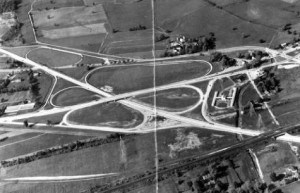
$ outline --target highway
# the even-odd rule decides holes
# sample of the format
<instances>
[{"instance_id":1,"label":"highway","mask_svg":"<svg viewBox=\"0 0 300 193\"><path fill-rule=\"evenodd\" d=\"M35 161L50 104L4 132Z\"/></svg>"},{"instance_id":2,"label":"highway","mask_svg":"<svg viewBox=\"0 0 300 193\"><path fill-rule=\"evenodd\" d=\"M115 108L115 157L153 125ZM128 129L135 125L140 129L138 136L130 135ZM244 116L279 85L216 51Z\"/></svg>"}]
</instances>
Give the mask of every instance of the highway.
<instances>
[{"instance_id":1,"label":"highway","mask_svg":"<svg viewBox=\"0 0 300 193\"><path fill-rule=\"evenodd\" d=\"M251 136L250 138L229 146L208 152L201 155L192 156L183 160L178 160L171 163L164 164L160 164L158 172L128 183L120 185L114 188L103 192L108 192L122 188L149 179L154 178L159 175L196 163L242 149L248 149L256 145L261 142L273 139L289 142L300 143L300 137L287 134L286 132L294 129L300 125L282 128L267 132L235 127L213 122L207 114L207 103L211 91L216 80L236 75L240 75L244 74L249 76L250 73L262 70L269 67L290 63L288 60L265 65L255 69L250 69L238 70L236 69L210 74L212 68L203 76L195 79L186 80L155 87L157 88L148 88L131 92L114 95L105 92L91 85L87 82L82 82L33 61L27 58L24 58L0 48L0 52L26 64L50 74L56 78L61 78L74 84L82 88L90 91L100 96L98 100L65 107L55 107L54 109L46 110L42 109L36 112L29 113L4 117L0 117L0 122L10 125L19 124L23 124L20 122L12 122L15 120L48 115L65 112L62 123L67 125L60 125L60 127L72 128L71 134L76 129L81 131L88 130L128 133L146 133L168 128L177 128L174 126L158 128L140 129L143 125L128 129L120 128L103 127L82 125L74 125L68 122L69 115L75 111L80 109L90 107L95 105L113 102L118 102L129 107L137 110L144 114L144 121L147 116L161 116L171 120L178 121L183 125L216 131ZM197 106L202 104L201 111L205 121L198 120L182 116L178 113L174 113L163 110L157 109L151 106L142 104L135 100L130 99L137 96L170 89L184 87L195 87L190 85L198 82L208 81L206 92L203 94L201 90L197 90L200 96ZM74 176L41 176L29 177L11 178L1 179L7 183L15 182L22 183L44 183L61 182L94 179L116 174L90 174L92 175ZM265 50L261 47L237 47L217 51L228 52L251 49L254 50ZM45 130L45 133L55 133L58 131ZM194 60L192 61L206 62L212 67L211 64L203 60ZM133 65L152 65L150 64L144 64L136 63ZM184 61L173 61L175 63L186 62ZM142 60L141 62L148 62L148 60ZM21 132L32 131L28 129ZM156 60L161 61L166 58ZM187 57L183 55L181 58ZM51 98L48 95L48 100ZM69 133L65 131L62 133Z\"/></svg>"},{"instance_id":2,"label":"highway","mask_svg":"<svg viewBox=\"0 0 300 193\"><path fill-rule=\"evenodd\" d=\"M2 49L0 49L0 52L9 56L17 60L25 63L34 67L42 70L56 77L62 78L92 92L105 97L93 102L76 105L75 106L65 107L49 110L42 111L35 113L30 114L30 115L39 116L61 112L69 111L64 117L63 121L67 123L67 119L68 115L74 111L79 109L89 107L98 104L105 103L113 101L117 101L131 108L134 108L138 110L143 111L153 112L154 108L126 100L122 99L127 99L139 95L144 94L151 93L155 90L156 91L164 90L178 87L203 81L214 79L219 79L236 75L245 74L250 71L256 71L265 68L278 65L285 64L286 61L265 65L257 69L247 69L239 71L220 73L211 74L206 76L197 78L190 80L186 80L170 84L147 89L116 95L114 96L103 91L89 84L84 83L77 80L66 75L56 71L46 66L41 65L26 58L21 57L17 55ZM256 136L262 134L260 131L256 131L248 129L243 129L210 122L210 123L189 118L181 116L168 112L160 110L156 110L157 114L170 119L175 120L198 127L206 129L227 132L241 134L251 136ZM135 130L126 129L121 129L107 128L106 131L130 133L134 132ZM0 121L9 121L18 118L24 118L29 115L24 115L20 115L9 117L0 118ZM102 130L98 127L88 126L77 126L83 129ZM279 138L281 140L289 140L291 136L287 136ZM300 139L294 138L292 140L293 142L297 141L300 142ZM142 132L153 132L153 128L152 130L144 131ZM206 101L208 96L207 93L205 96ZM74 125L70 125L72 126L77 127ZM105 129L101 128L105 131Z\"/></svg>"}]
</instances>

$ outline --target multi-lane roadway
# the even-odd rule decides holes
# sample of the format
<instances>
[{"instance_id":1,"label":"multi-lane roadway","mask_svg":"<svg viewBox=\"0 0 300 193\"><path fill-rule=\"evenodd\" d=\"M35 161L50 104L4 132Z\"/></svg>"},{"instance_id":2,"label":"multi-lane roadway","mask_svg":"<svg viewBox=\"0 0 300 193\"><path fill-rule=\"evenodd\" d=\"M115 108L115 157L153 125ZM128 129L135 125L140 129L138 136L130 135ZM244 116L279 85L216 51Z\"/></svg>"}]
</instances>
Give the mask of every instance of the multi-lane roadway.
<instances>
[{"instance_id":1,"label":"multi-lane roadway","mask_svg":"<svg viewBox=\"0 0 300 193\"><path fill-rule=\"evenodd\" d=\"M152 88L135 91L117 95L112 95L101 90L87 83L81 82L73 78L42 65L31 60L30 59L21 57L15 54L0 48L0 52L33 67L44 71L58 78L61 78L99 95L104 97L96 101L75 105L73 106L57 108L49 110L42 110L37 113L36 112L27 114L0 118L0 122L7 123L13 120L26 118L34 116L39 116L70 111L64 118L64 122L67 122L67 118L69 113L75 110L103 103L107 103L113 101L117 101L125 105L140 111L155 112L159 115L164 117L194 126L206 129L228 132L252 136L256 136L262 134L262 132L248 129L243 129L225 125L219 124L209 121L207 122L185 117L161 110L156 109L156 107L149 107L126 99L139 95L175 88L203 81L214 80L237 75L249 73L249 71L254 71L261 70L268 67L279 65L287 63L286 61L281 62L277 62L263 66L257 69L246 69L238 71L229 71L210 74L205 75L205 76L189 80L182 81ZM91 127L79 125L76 126L72 125L72 127L83 129L88 129L103 130L115 132L140 132L133 129L123 129L107 128ZM277 139L296 142L300 142L300 138L286 135ZM247 47L235 48L231 48L232 51L254 49L263 50L262 47L251 47ZM209 95L208 91L204 96L204 101L206 102ZM143 130L143 132L150 132L155 130L156 128L148 130ZM202 108L202 112L205 117L205 108Z\"/></svg>"}]
</instances>

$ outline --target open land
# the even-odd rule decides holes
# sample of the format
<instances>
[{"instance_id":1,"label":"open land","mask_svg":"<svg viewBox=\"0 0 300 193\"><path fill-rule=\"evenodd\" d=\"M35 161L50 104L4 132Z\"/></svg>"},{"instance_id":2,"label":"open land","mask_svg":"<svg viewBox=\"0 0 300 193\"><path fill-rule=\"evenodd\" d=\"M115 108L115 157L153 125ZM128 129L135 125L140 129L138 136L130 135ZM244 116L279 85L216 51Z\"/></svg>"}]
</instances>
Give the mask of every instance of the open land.
<instances>
[{"instance_id":1,"label":"open land","mask_svg":"<svg viewBox=\"0 0 300 193\"><path fill-rule=\"evenodd\" d=\"M135 110L129 108L117 103L110 103L108 104L103 104L97 105L90 107L73 111L67 118L69 123L76 124L80 124L94 126L103 126L112 127L129 128L134 127L140 124L143 120L143 115L139 112ZM90 116L85 116L86 114L90 114Z\"/></svg>"},{"instance_id":2,"label":"open land","mask_svg":"<svg viewBox=\"0 0 300 193\"><path fill-rule=\"evenodd\" d=\"M154 135L150 133L148 134L135 136L124 140L126 152L125 159L122 156L119 142L107 144L96 147L81 150L69 153L67 157L63 154L43 159L27 164L21 165L17 167L8 168L6 171L6 175L13 176L23 176L27 174L32 176L39 175L81 175L93 173L94 174L112 172L119 172L119 176L130 176L133 172L137 172L142 169L145 170L150 170L154 165L154 161L151 157L155 154L154 147ZM166 163L186 156L195 154L199 151L203 152L211 150L218 147L224 146L228 143L232 143L234 136L218 132L212 132L196 128L178 128L180 129L159 131L158 139L159 147L158 151L161 163ZM65 183L65 187L68 190L74 190L74 188L80 188L80 190L87 188L94 181L85 181L77 182L76 185L71 183ZM189 140L201 141L195 147L186 145ZM105 178L97 181L97 184L102 184L110 180ZM31 184L29 187L35 186L38 190L40 186L48 186L41 183L42 184ZM173 145L173 147L182 147L173 151L172 152L169 145ZM60 167L55 167L52 163L60 163ZM15 188L24 188L20 183ZM98 164L92 164L94 160L98 160ZM36 169L33 169L37 163L40 166ZM11 187L9 184L7 188Z\"/></svg>"},{"instance_id":3,"label":"open land","mask_svg":"<svg viewBox=\"0 0 300 193\"><path fill-rule=\"evenodd\" d=\"M54 134L39 134L34 136L30 137L32 139L28 139L29 137L24 138L24 137L18 139L11 139L15 141L16 142L11 142L4 144L0 146L0 150L1 160L9 159L15 157L47 148L72 142L78 140L88 138L85 136L77 136Z\"/></svg>"},{"instance_id":4,"label":"open land","mask_svg":"<svg viewBox=\"0 0 300 193\"><path fill-rule=\"evenodd\" d=\"M88 82L92 85L99 88L106 85L113 87L114 93L121 93L143 89L150 88L153 86L153 66L144 66L130 66L112 67L102 68L91 73L88 77ZM189 62L187 63L174 64L166 65L161 65L156 67L156 74L155 72L156 80L156 86L167 84L183 80L192 79L196 77L200 77L204 75L209 72L209 67L207 63L201 62ZM177 73L181 73L181 76L177 76ZM127 75L130 74L130 76Z\"/></svg>"},{"instance_id":5,"label":"open land","mask_svg":"<svg viewBox=\"0 0 300 193\"><path fill-rule=\"evenodd\" d=\"M56 9L50 9L38 11L33 11L31 12L38 40L47 43L62 46L97 51L99 48L106 35L106 30L105 23L107 19L105 13L101 4L93 6L88 7L84 6L63 7ZM73 40L76 36L76 41Z\"/></svg>"},{"instance_id":6,"label":"open land","mask_svg":"<svg viewBox=\"0 0 300 193\"><path fill-rule=\"evenodd\" d=\"M80 62L81 58L82 58L81 55L79 55L53 50L48 49L44 48L41 48L37 49L30 51L27 55L28 58L36 62L44 64L50 67L54 67L69 66L75 65L76 63Z\"/></svg>"},{"instance_id":7,"label":"open land","mask_svg":"<svg viewBox=\"0 0 300 193\"><path fill-rule=\"evenodd\" d=\"M189 107L194 105L198 102L200 98L199 93L196 91L190 88L179 88L177 89L173 89L162 91L157 92L155 96L156 98L156 106L160 108L165 109L169 111L181 111L188 108ZM142 96L138 96L137 99L145 103L153 105L154 95L152 94L153 95Z\"/></svg>"},{"instance_id":8,"label":"open land","mask_svg":"<svg viewBox=\"0 0 300 193\"><path fill-rule=\"evenodd\" d=\"M33 10L53 9L55 8L64 7L69 7L82 6L84 5L83 0L57 0L53 1L49 0L36 0L33 4Z\"/></svg>"},{"instance_id":9,"label":"open land","mask_svg":"<svg viewBox=\"0 0 300 193\"><path fill-rule=\"evenodd\" d=\"M56 106L69 106L87 102L94 100L99 99L99 96L95 95L91 92L87 90L80 88L76 87L72 87L63 90L55 94L52 99L52 103ZM76 97L71 97L69 96L73 96L76 95Z\"/></svg>"}]
</instances>

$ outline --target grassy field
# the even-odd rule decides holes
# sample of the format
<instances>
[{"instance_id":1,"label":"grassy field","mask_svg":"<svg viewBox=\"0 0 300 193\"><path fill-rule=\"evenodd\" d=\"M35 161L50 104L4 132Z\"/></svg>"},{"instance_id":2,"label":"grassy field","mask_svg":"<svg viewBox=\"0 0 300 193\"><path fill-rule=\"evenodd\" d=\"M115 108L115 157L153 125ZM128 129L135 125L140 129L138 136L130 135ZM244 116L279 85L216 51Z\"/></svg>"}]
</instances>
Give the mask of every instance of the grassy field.
<instances>
[{"instance_id":1,"label":"grassy field","mask_svg":"<svg viewBox=\"0 0 300 193\"><path fill-rule=\"evenodd\" d=\"M263 38L266 42L270 42L273 34L275 35L276 31L272 28L249 22L234 15L209 4L204 1L193 0L188 2L177 0L164 0L160 1L156 1L156 17L157 25L164 29L171 30L173 34L181 34L194 37L207 34L214 31L217 41L216 43L218 48L242 45L254 45L259 44L259 40ZM233 28L237 28L237 30L233 30Z\"/></svg>"},{"instance_id":2,"label":"grassy field","mask_svg":"<svg viewBox=\"0 0 300 193\"><path fill-rule=\"evenodd\" d=\"M107 3L111 3L111 0L83 0L85 5L91 6L92 5L102 4Z\"/></svg>"},{"instance_id":3,"label":"grassy field","mask_svg":"<svg viewBox=\"0 0 300 193\"><path fill-rule=\"evenodd\" d=\"M153 34L152 30L152 22L151 1L147 0L143 1L122 1L115 3L104 3L103 5L107 15L108 20L108 24L107 28L110 33L108 35L100 51L102 53L141 58L151 58L152 56L151 52L153 48L152 38ZM156 42L155 47L156 50L165 50L165 45L164 40L160 42ZM130 29L141 25L147 28L144 30L130 31ZM161 33L157 29L155 33Z\"/></svg>"},{"instance_id":4,"label":"grassy field","mask_svg":"<svg viewBox=\"0 0 300 193\"><path fill-rule=\"evenodd\" d=\"M243 128L258 130L260 130L264 131L269 129L273 129L277 127L273 121L274 121L271 116L267 109L257 110L251 115L248 107L241 116L242 123L240 126ZM241 104L240 105L244 107L245 107L252 101L256 103L260 98L257 92L251 84L248 84L241 89L241 91L238 96ZM259 117L260 115L262 119L262 123L258 123L259 121Z\"/></svg>"},{"instance_id":5,"label":"grassy field","mask_svg":"<svg viewBox=\"0 0 300 193\"><path fill-rule=\"evenodd\" d=\"M210 0L210 2L212 2L219 6L228 6L229 5L243 2L245 0Z\"/></svg>"},{"instance_id":6,"label":"grassy field","mask_svg":"<svg viewBox=\"0 0 300 193\"><path fill-rule=\"evenodd\" d=\"M273 96L271 101L269 103L274 114L277 118L279 122L282 126L291 124L295 124L299 122L299 104L300 96L299 77L300 69L298 66L297 68L287 69L278 69L276 72L276 76L280 81L280 86L282 90L274 96Z\"/></svg>"},{"instance_id":7,"label":"grassy field","mask_svg":"<svg viewBox=\"0 0 300 193\"><path fill-rule=\"evenodd\" d=\"M111 103L107 104L102 104L77 110L71 113L67 118L70 123L75 124L95 126L117 127L124 128L131 128L136 126L140 124L143 120L143 115L137 111L124 106L118 103Z\"/></svg>"},{"instance_id":8,"label":"grassy field","mask_svg":"<svg viewBox=\"0 0 300 193\"><path fill-rule=\"evenodd\" d=\"M278 172L279 170L282 171L282 169L290 165L297 164L298 162L296 155L293 152L290 147L287 143L275 143L277 151L269 151L262 153L257 153L261 168L264 174L266 182L271 182L270 177L269 175L273 172Z\"/></svg>"},{"instance_id":9,"label":"grassy field","mask_svg":"<svg viewBox=\"0 0 300 193\"><path fill-rule=\"evenodd\" d=\"M107 14L108 21L111 27L112 28L118 30L122 32L125 31L129 31L129 28L135 27L139 25L142 25L149 29L152 25L152 24L151 1L147 0L145 1L141 1L136 3L126 4L117 4L107 3L103 5L105 10Z\"/></svg>"},{"instance_id":10,"label":"grassy field","mask_svg":"<svg viewBox=\"0 0 300 193\"><path fill-rule=\"evenodd\" d=\"M28 46L24 47L13 47L9 48L11 47L3 48L3 49L13 53L17 55L25 58L27 53L28 53L32 50L38 48L38 46Z\"/></svg>"},{"instance_id":11,"label":"grassy field","mask_svg":"<svg viewBox=\"0 0 300 193\"><path fill-rule=\"evenodd\" d=\"M53 9L55 8L68 7L83 6L84 4L83 0L53 0L55 1L47 0L36 0L34 4L33 5L33 10Z\"/></svg>"},{"instance_id":12,"label":"grassy field","mask_svg":"<svg viewBox=\"0 0 300 193\"><path fill-rule=\"evenodd\" d=\"M74 86L78 86L74 84L63 79L58 79L57 84L56 83L55 87L53 91L53 94L58 92L63 89Z\"/></svg>"},{"instance_id":13,"label":"grassy field","mask_svg":"<svg viewBox=\"0 0 300 193\"><path fill-rule=\"evenodd\" d=\"M82 61L79 63L86 64L97 64L102 63L100 64L104 63L104 60L100 58L91 57L89 56L83 55Z\"/></svg>"},{"instance_id":14,"label":"grassy field","mask_svg":"<svg viewBox=\"0 0 300 193\"><path fill-rule=\"evenodd\" d=\"M80 66L80 67L64 68L58 69L56 70L64 74L77 80L85 81L84 80L85 75L90 71L88 71L86 66Z\"/></svg>"},{"instance_id":15,"label":"grassy field","mask_svg":"<svg viewBox=\"0 0 300 193\"><path fill-rule=\"evenodd\" d=\"M43 65L46 65L50 67L57 67L73 65L77 63L81 60L81 56L76 54L72 54L70 53L53 50L45 48L38 48L40 49L31 50L27 56L29 59L35 62L39 63Z\"/></svg>"},{"instance_id":16,"label":"grassy field","mask_svg":"<svg viewBox=\"0 0 300 193\"><path fill-rule=\"evenodd\" d=\"M148 41L140 41L141 45L137 40L136 45L117 46L116 45L118 44L111 45L113 46L106 47L106 50L102 52L113 55L118 55L128 57L133 54L130 53L136 53L134 54L138 56L136 57L145 57L149 58L153 57L152 51L153 47L153 44L150 43L146 44L144 43L151 40L146 40ZM162 52L165 48L165 46L160 44L161 45L155 45L155 49ZM147 55L143 54L145 53L149 53ZM161 56L159 55L158 55L159 57ZM133 39L132 41L134 41Z\"/></svg>"},{"instance_id":17,"label":"grassy field","mask_svg":"<svg viewBox=\"0 0 300 193\"><path fill-rule=\"evenodd\" d=\"M98 34L94 35L84 36L79 36L75 38L73 37L69 37L57 39L49 39L44 37L40 37L39 39L41 42L55 45L60 46L72 48L80 49L89 51L98 52L99 49L101 44L105 38L106 34Z\"/></svg>"},{"instance_id":18,"label":"grassy field","mask_svg":"<svg viewBox=\"0 0 300 193\"><path fill-rule=\"evenodd\" d=\"M33 0L26 0L28 1L23 1L19 4L17 12L16 11L17 15L18 21L23 24L21 28L21 31L22 37L24 40L24 44L30 44L35 43L35 39L32 27L28 13L30 11L31 7L31 4L35 1Z\"/></svg>"},{"instance_id":19,"label":"grassy field","mask_svg":"<svg viewBox=\"0 0 300 193\"><path fill-rule=\"evenodd\" d=\"M153 52L151 51L143 51L145 52L140 52L128 53L118 54L118 56L125 57L135 58L140 59L146 59L153 58ZM162 50L156 50L154 55L155 55L156 58L158 58L165 52Z\"/></svg>"},{"instance_id":20,"label":"grassy field","mask_svg":"<svg viewBox=\"0 0 300 193\"><path fill-rule=\"evenodd\" d=\"M0 147L3 146L17 142L22 140L26 140L26 139L34 137L39 135L42 134L37 132L33 132L31 133L27 133L19 135L13 136L14 137L9 137L9 138L2 142L0 142Z\"/></svg>"},{"instance_id":21,"label":"grassy field","mask_svg":"<svg viewBox=\"0 0 300 193\"><path fill-rule=\"evenodd\" d=\"M22 121L27 120L29 123L30 124L43 123L48 124L48 122L49 120L51 124L58 124L62 121L63 117L66 113L67 112L63 112L61 113L57 113L49 115L43 116L39 116L23 119L15 120L18 122L24 122Z\"/></svg>"},{"instance_id":22,"label":"grassy field","mask_svg":"<svg viewBox=\"0 0 300 193\"><path fill-rule=\"evenodd\" d=\"M201 108L202 110L202 104L200 105L196 108L190 112L188 112L181 115L183 116L199 120L204 120L203 116L202 115ZM195 86L201 89L203 93L205 93L207 88L208 81L205 81L203 82L192 84L192 86Z\"/></svg>"},{"instance_id":23,"label":"grassy field","mask_svg":"<svg viewBox=\"0 0 300 193\"><path fill-rule=\"evenodd\" d=\"M26 164L6 169L6 176L41 176L46 175L50 176L95 174L111 172L119 172L118 178L124 176L133 175L142 171L146 171L153 168L154 164L155 149L154 144L154 137L153 133L148 133L150 134L139 135L124 141L126 150L126 161L122 160L121 157L120 143L111 143L96 147L85 149L67 154L50 157ZM199 154L234 143L236 141L235 136L227 133L209 131L198 128L181 128L180 131L184 139L178 137L179 131L175 129L170 130L158 131L158 155L162 163L187 156ZM45 188L42 192L51 193L55 186L57 190L62 190L64 187L64 191L78 193L96 183L100 184L111 181L109 178L96 181L82 181L74 183L47 184L36 184L26 185L27 188L31 186L31 188L25 191L26 193L35 190L39 190L43 187ZM169 145L173 145L178 142L178 138L184 140L193 133L200 140L201 144L198 148L185 149L177 152L175 157L171 158ZM7 184L6 188L19 189L24 188L24 185L16 184L13 187Z\"/></svg>"},{"instance_id":24,"label":"grassy field","mask_svg":"<svg viewBox=\"0 0 300 193\"><path fill-rule=\"evenodd\" d=\"M110 67L102 68L93 72L88 78L88 82L92 85L99 88L106 85L113 87L115 93L121 93L133 91L153 87L153 66L140 66L132 66ZM156 66L156 86L167 84L179 81L191 79L200 77L204 75L208 72L209 68L208 64L200 62L187 62L187 63L167 65Z\"/></svg>"},{"instance_id":25,"label":"grassy field","mask_svg":"<svg viewBox=\"0 0 300 193\"><path fill-rule=\"evenodd\" d=\"M254 101L258 101L260 98L257 92L251 84L248 84L244 90L242 90L239 97L241 97L241 102L243 106L247 105L248 103L249 102Z\"/></svg>"},{"instance_id":26,"label":"grassy field","mask_svg":"<svg viewBox=\"0 0 300 193\"><path fill-rule=\"evenodd\" d=\"M77 87L73 87L65 90L56 94L52 99L52 103L57 106L70 106L74 105L91 101L98 99L100 97L91 92L87 90ZM70 96L74 96L75 97L70 97Z\"/></svg>"},{"instance_id":27,"label":"grassy field","mask_svg":"<svg viewBox=\"0 0 300 193\"><path fill-rule=\"evenodd\" d=\"M15 157L19 156L33 152L44 149L63 144L72 142L78 140L87 138L87 136L75 136L71 135L51 134L46 134L42 135L40 134L35 136L38 136L36 137L31 139L28 137L25 138L25 140L29 138L29 140L18 143L16 143L20 140L13 140L16 142L13 144L9 145L10 143L6 144L6 146L2 147L2 149L0 145L0 154L1 160L9 159Z\"/></svg>"},{"instance_id":28,"label":"grassy field","mask_svg":"<svg viewBox=\"0 0 300 193\"><path fill-rule=\"evenodd\" d=\"M240 17L245 20L253 22L263 26L267 26L273 28L279 28L284 26L285 24L290 23L294 24L299 22L299 18L296 12L298 11L300 3L292 4L288 3L281 0L251 0L251 1L230 5L225 7L224 9L229 12Z\"/></svg>"},{"instance_id":29,"label":"grassy field","mask_svg":"<svg viewBox=\"0 0 300 193\"><path fill-rule=\"evenodd\" d=\"M39 86L40 90L39 91L41 98L41 100L40 101L44 103L45 101L46 103L46 100L49 94L52 94L50 93L52 86L53 88L53 81L54 83L53 77L47 74L45 74L41 73L43 74L39 77L38 78L39 84L40 82Z\"/></svg>"},{"instance_id":30,"label":"grassy field","mask_svg":"<svg viewBox=\"0 0 300 193\"><path fill-rule=\"evenodd\" d=\"M34 25L40 29L45 29L43 30L52 29L59 29L63 28L83 25L101 23L105 22L107 18L104 12L102 5L96 5L98 6L84 7L86 6L76 7L70 7L55 9L38 11L34 11L32 12L34 21Z\"/></svg>"},{"instance_id":31,"label":"grassy field","mask_svg":"<svg viewBox=\"0 0 300 193\"><path fill-rule=\"evenodd\" d=\"M1 57L0 60L0 69L5 69L9 67L10 66L6 63L10 60L9 59L8 57Z\"/></svg>"},{"instance_id":32,"label":"grassy field","mask_svg":"<svg viewBox=\"0 0 300 193\"><path fill-rule=\"evenodd\" d=\"M45 38L52 39L57 39L69 37L85 36L88 35L102 34L106 33L106 29L105 28L104 23L100 23L95 24L87 24L84 26L77 26L64 28L56 29L45 30L41 30L41 32Z\"/></svg>"},{"instance_id":33,"label":"grassy field","mask_svg":"<svg viewBox=\"0 0 300 193\"><path fill-rule=\"evenodd\" d=\"M52 9L37 11L32 11L32 16L34 21L34 25L36 29L37 37L40 41L45 43L52 44L60 46L69 47L86 50L98 52L100 46L106 35L106 24L107 20L105 12L101 4L93 6L84 6L64 7L56 9ZM64 0L61 4L70 4L69 0Z\"/></svg>"},{"instance_id":34,"label":"grassy field","mask_svg":"<svg viewBox=\"0 0 300 193\"><path fill-rule=\"evenodd\" d=\"M172 111L176 111L174 112L186 110L188 107L192 106L198 102L199 98L199 93L196 91L190 88L175 88L177 89L173 89L162 91L160 91L156 93L156 103L157 107L165 110ZM148 104L153 105L153 102L154 98L153 94L149 94L151 95L144 95L135 97L138 99L138 100Z\"/></svg>"},{"instance_id":35,"label":"grassy field","mask_svg":"<svg viewBox=\"0 0 300 193\"><path fill-rule=\"evenodd\" d=\"M281 188L284 193L296 193L300 192L300 182L297 182L290 184L282 188Z\"/></svg>"},{"instance_id":36,"label":"grassy field","mask_svg":"<svg viewBox=\"0 0 300 193\"><path fill-rule=\"evenodd\" d=\"M109 34L101 50L101 52L109 54L125 54L144 52L151 52L153 47L152 36L152 30L148 29L146 30L132 31L128 31L113 33ZM165 41L160 41L162 42L156 42L155 45L156 50L164 50L166 46L165 45ZM160 34L160 32L155 32L156 34Z\"/></svg>"}]
</instances>

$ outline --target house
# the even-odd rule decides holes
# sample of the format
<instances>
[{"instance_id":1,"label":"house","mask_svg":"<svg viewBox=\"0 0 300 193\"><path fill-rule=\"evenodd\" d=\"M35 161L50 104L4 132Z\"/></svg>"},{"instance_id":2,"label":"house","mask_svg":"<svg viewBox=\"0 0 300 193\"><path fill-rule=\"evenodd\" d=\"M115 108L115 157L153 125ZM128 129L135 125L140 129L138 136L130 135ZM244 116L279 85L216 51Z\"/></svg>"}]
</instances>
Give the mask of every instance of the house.
<instances>
[{"instance_id":1,"label":"house","mask_svg":"<svg viewBox=\"0 0 300 193\"><path fill-rule=\"evenodd\" d=\"M6 111L5 109L5 113L15 113L19 111L26 110L30 110L34 108L35 104L36 103L29 103L25 104L22 104L10 106L7 106Z\"/></svg>"}]
</instances>

